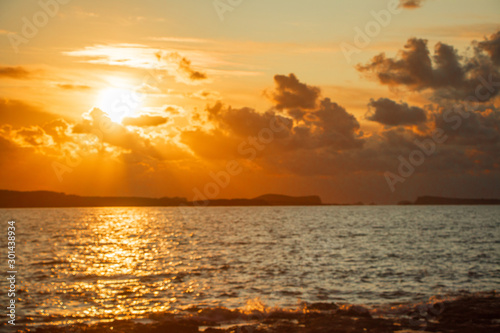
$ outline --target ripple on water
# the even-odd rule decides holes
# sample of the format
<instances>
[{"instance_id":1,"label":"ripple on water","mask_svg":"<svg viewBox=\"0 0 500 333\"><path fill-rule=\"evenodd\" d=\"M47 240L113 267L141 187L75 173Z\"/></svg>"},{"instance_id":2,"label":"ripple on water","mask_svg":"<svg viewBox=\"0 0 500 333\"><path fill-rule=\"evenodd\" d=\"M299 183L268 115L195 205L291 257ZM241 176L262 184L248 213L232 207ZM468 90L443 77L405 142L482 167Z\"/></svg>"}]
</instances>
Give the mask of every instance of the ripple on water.
<instances>
[{"instance_id":1,"label":"ripple on water","mask_svg":"<svg viewBox=\"0 0 500 333\"><path fill-rule=\"evenodd\" d=\"M495 206L473 207L350 207L326 206L322 207L266 207L200 208L184 209L181 217L177 208L106 208L4 210L0 214L13 215L22 234L17 255L22 265L19 294L23 299L23 311L34 322L64 318L137 318L153 312L177 311L189 307L214 307L243 308L248 300L259 298L270 306L289 307L301 300L369 304L420 301L438 293L449 293L459 290L489 290L499 288L500 239L499 209ZM6 287L6 281L1 281L0 288Z\"/></svg>"}]
</instances>

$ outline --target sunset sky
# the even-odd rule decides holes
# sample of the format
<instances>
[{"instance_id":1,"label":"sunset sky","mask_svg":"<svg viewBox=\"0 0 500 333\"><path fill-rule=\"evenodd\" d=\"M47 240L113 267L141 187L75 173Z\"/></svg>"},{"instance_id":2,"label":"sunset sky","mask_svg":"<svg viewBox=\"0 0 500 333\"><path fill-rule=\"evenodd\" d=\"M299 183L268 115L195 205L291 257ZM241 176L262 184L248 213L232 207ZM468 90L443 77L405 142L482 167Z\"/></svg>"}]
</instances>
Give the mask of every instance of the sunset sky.
<instances>
[{"instance_id":1,"label":"sunset sky","mask_svg":"<svg viewBox=\"0 0 500 333\"><path fill-rule=\"evenodd\" d=\"M419 195L486 198L500 197L500 2L496 0L354 0L350 1L238 0L150 0L138 1L27 0L0 2L0 188L14 190L49 190L84 195L181 196L191 200L200 194L210 198L255 197L262 194L320 195L324 202L394 203L400 200L413 200Z\"/></svg>"}]
</instances>

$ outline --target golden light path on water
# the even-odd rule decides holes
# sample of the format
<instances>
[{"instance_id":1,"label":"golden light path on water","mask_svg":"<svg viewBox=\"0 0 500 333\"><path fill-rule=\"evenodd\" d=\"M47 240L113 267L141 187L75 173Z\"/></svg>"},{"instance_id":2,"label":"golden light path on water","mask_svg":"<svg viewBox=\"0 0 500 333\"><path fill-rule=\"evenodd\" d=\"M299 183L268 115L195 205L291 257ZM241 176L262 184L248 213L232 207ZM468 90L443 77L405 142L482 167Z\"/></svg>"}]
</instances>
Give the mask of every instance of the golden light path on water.
<instances>
[{"instance_id":1,"label":"golden light path on water","mask_svg":"<svg viewBox=\"0 0 500 333\"><path fill-rule=\"evenodd\" d=\"M57 281L69 279L75 281L70 284L63 282L52 282L45 292L64 296L65 301L55 298L45 298L38 315L49 315L42 307L61 310L51 312L61 316L86 318L114 317L122 319L133 318L148 313L165 312L171 309L171 304L176 303L178 289L183 293L192 293L201 286L194 279L187 283L180 282L187 269L197 269L191 264L196 260L196 256L186 256L186 250L180 253L179 244L191 242L181 230L164 230L163 235L159 235L158 218L149 214L147 210L130 208L96 209L82 221L77 221L76 231L66 230L73 234L65 244L55 243L62 246L63 257L57 258L50 277ZM45 254L34 254L34 260L43 259ZM166 300L164 294L170 290L171 297ZM189 261L191 265L187 267L183 260ZM82 307L75 314L74 307ZM161 224L169 225L168 219Z\"/></svg>"},{"instance_id":2,"label":"golden light path on water","mask_svg":"<svg viewBox=\"0 0 500 333\"><path fill-rule=\"evenodd\" d=\"M236 308L272 306L295 310L300 302L331 302L355 304L373 304L423 301L436 294L448 294L460 290L483 291L496 289L500 278L498 267L500 256L498 207L410 207L406 206L368 207L329 207L261 207L167 208L77 208L6 210L0 211L0 219L16 218L17 259L19 263L19 310L28 325L102 321L118 319L149 319L167 314L188 314L203 308L226 307L232 309Z\"/></svg>"}]
</instances>

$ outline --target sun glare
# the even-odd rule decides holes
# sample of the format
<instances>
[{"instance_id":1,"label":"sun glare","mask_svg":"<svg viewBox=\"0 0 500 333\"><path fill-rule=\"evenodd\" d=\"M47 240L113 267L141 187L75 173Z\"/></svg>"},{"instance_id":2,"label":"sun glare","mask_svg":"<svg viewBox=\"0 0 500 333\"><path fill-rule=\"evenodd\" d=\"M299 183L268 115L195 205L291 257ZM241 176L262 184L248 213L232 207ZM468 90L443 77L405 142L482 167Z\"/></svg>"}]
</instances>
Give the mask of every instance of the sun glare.
<instances>
[{"instance_id":1,"label":"sun glare","mask_svg":"<svg viewBox=\"0 0 500 333\"><path fill-rule=\"evenodd\" d=\"M97 101L96 106L107 114L113 122L119 123L126 117L130 117L136 115L142 105L142 95L130 89L116 88L108 88L100 91Z\"/></svg>"}]
</instances>

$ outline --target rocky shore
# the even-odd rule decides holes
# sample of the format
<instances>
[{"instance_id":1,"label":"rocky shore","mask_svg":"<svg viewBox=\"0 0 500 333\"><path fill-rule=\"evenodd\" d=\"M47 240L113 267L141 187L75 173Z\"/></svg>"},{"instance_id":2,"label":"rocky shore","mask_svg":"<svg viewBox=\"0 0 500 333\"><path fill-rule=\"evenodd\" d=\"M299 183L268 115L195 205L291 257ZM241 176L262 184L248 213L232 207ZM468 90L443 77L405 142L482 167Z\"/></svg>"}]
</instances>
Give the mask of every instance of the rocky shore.
<instances>
[{"instance_id":1,"label":"rocky shore","mask_svg":"<svg viewBox=\"0 0 500 333\"><path fill-rule=\"evenodd\" d=\"M440 300L408 306L403 304L391 306L387 308L369 308L353 305L339 305L331 303L322 303L304 304L301 309L293 310L266 309L249 311L231 310L223 308L202 309L194 308L188 309L189 315L167 314L149 316L148 323L128 320L90 325L76 324L69 326L50 326L19 330L16 332L57 333L99 333L103 332L116 333L195 333L200 332L217 333L307 333L334 332L338 333L365 332L383 333L392 332L453 332L457 333L500 332L500 298L495 291L487 294L466 296L448 300Z\"/></svg>"}]
</instances>

